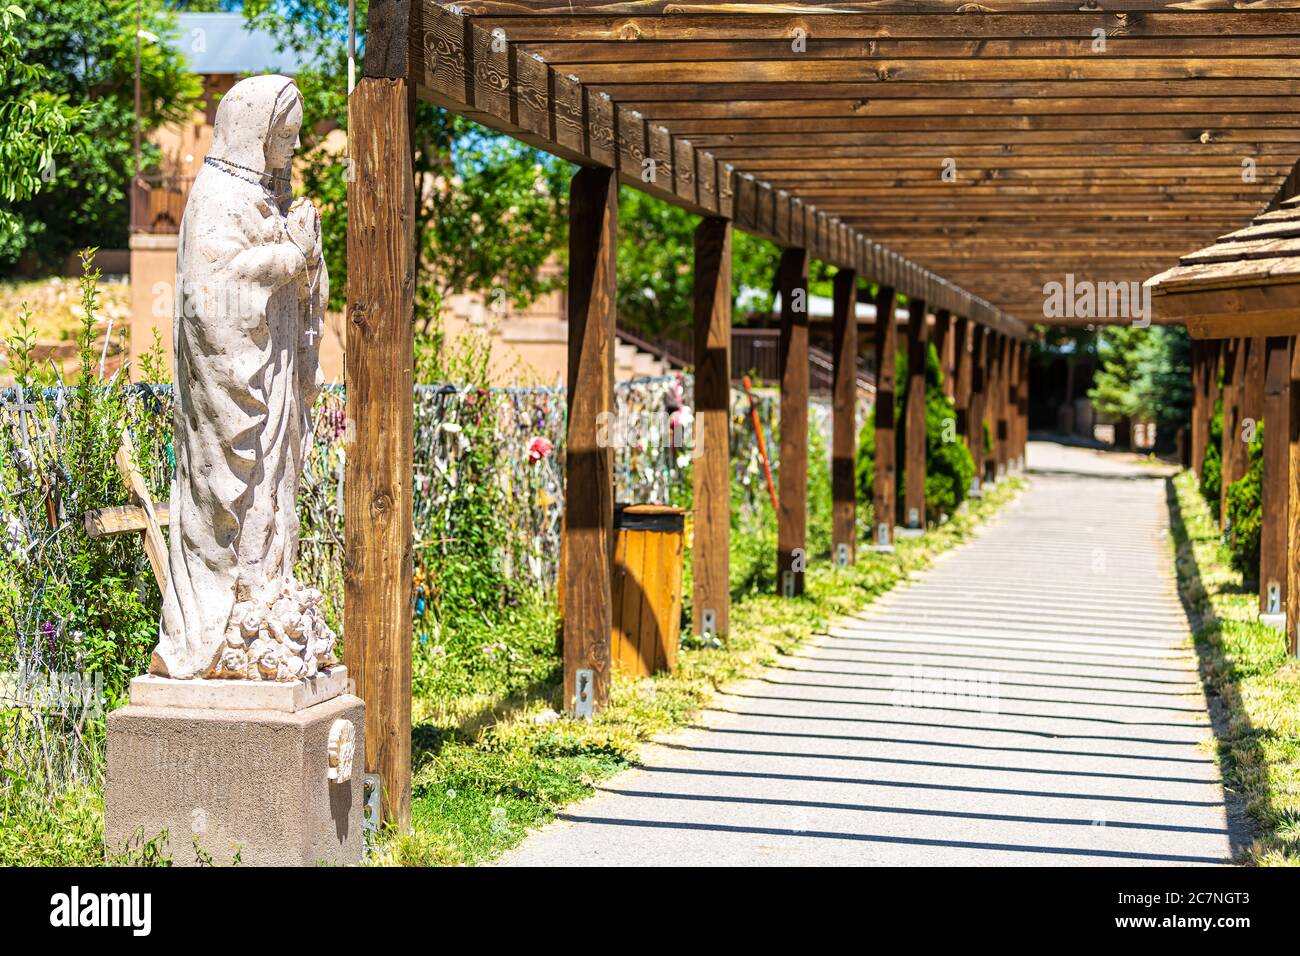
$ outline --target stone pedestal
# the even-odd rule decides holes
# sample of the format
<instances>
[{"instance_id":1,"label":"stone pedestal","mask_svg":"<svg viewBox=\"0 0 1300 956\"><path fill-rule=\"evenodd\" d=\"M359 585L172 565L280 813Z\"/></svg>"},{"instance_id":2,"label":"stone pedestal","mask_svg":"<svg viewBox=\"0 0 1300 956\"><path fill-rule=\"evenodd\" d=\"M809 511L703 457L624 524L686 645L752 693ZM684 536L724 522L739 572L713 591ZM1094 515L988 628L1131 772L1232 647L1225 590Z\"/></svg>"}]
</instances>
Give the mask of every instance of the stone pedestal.
<instances>
[{"instance_id":1,"label":"stone pedestal","mask_svg":"<svg viewBox=\"0 0 1300 956\"><path fill-rule=\"evenodd\" d=\"M105 839L110 857L154 839L173 864L307 865L360 863L363 849L364 704L346 692L346 670L338 666L309 681L278 684L223 680L174 680L152 677L133 680L130 703L107 718L108 763L105 793Z\"/></svg>"}]
</instances>

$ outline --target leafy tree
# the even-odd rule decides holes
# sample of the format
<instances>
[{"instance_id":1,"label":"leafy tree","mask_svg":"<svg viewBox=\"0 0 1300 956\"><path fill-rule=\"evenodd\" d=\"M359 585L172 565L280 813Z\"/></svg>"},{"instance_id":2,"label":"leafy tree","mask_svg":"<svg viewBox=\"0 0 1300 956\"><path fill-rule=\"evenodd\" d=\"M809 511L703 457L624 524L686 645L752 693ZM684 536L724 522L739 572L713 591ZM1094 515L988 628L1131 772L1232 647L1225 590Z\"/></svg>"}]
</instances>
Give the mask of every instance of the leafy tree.
<instances>
[{"instance_id":1,"label":"leafy tree","mask_svg":"<svg viewBox=\"0 0 1300 956\"><path fill-rule=\"evenodd\" d=\"M956 414L955 403L943 392L943 373L936 348L931 344L928 349L925 381L926 431L926 476L925 489L927 522L937 522L941 514L952 514L968 494L974 474L973 457L963 441L955 435ZM865 506L872 502L874 483L875 435L875 407L859 435L856 471L857 498ZM895 401L895 454L898 461L896 499L901 504L906 483L904 452L906 445L906 418L907 390L906 385ZM907 351L900 349L897 354L896 367L897 381L907 383Z\"/></svg>"},{"instance_id":2,"label":"leafy tree","mask_svg":"<svg viewBox=\"0 0 1300 956\"><path fill-rule=\"evenodd\" d=\"M1262 522L1263 448L1263 430L1268 422L1262 422L1256 427L1255 440L1248 447L1249 462L1246 473L1226 489L1228 526L1224 530L1233 567L1244 574L1248 582L1258 577L1259 569Z\"/></svg>"},{"instance_id":3,"label":"leafy tree","mask_svg":"<svg viewBox=\"0 0 1300 956\"><path fill-rule=\"evenodd\" d=\"M1156 423L1158 446L1163 450L1172 450L1178 431L1190 422L1192 398L1190 353L1190 337L1183 326L1152 326L1142 345L1139 358L1140 375L1137 389L1144 413Z\"/></svg>"},{"instance_id":4,"label":"leafy tree","mask_svg":"<svg viewBox=\"0 0 1300 956\"><path fill-rule=\"evenodd\" d=\"M60 264L73 249L92 244L121 247L126 245L128 222L127 188L134 171L134 78L136 6L134 0L43 0L23 17L14 17L5 27L6 58L20 52L26 63L19 68L0 70L0 147L5 174L27 184L3 193L12 205L8 212L9 225L0 234L0 269L10 269L24 255L43 264ZM198 78L188 72L180 55L161 43L146 42L141 49L142 129L146 133L164 123L186 118L202 92ZM173 19L158 0L141 0L143 30L162 36L172 29ZM145 165L156 160L156 149L145 148ZM22 137L22 123L32 124L33 139ZM37 170L44 182L39 192L32 188ZM18 124L14 137L3 127Z\"/></svg>"},{"instance_id":5,"label":"leafy tree","mask_svg":"<svg viewBox=\"0 0 1300 956\"><path fill-rule=\"evenodd\" d=\"M565 248L566 236L564 210L571 165L442 109L422 102L415 109L415 160L416 228L421 257L417 291L417 329L430 334L447 296L465 292L485 292L493 308L523 307L553 285L540 267ZM294 51L315 67L300 72L295 80L305 99L302 174L305 191L322 205L324 255L331 274L331 305L339 309L346 300L347 165L343 151L325 141L331 131L347 128L346 2L335 0L245 0L242 11L250 24L274 34L282 49ZM361 0L356 5L358 38L364 35L368 4Z\"/></svg>"},{"instance_id":6,"label":"leafy tree","mask_svg":"<svg viewBox=\"0 0 1300 956\"><path fill-rule=\"evenodd\" d=\"M700 218L668 202L627 187L620 190L620 228L618 258L618 311L620 322L648 337L663 336L689 342L693 334L694 256L694 234ZM732 298L737 298L744 289L752 295L745 305L750 311L769 312L776 301L772 291L779 249L768 241L734 230L732 242Z\"/></svg>"},{"instance_id":7,"label":"leafy tree","mask_svg":"<svg viewBox=\"0 0 1300 956\"><path fill-rule=\"evenodd\" d=\"M1134 419L1146 410L1145 397L1142 390L1143 364L1146 353L1144 343L1149 329L1125 325L1112 325L1104 328L1097 337L1097 352L1099 363L1093 385L1088 394L1094 405L1099 411L1116 418L1116 447L1126 448L1131 446L1131 427Z\"/></svg>"},{"instance_id":8,"label":"leafy tree","mask_svg":"<svg viewBox=\"0 0 1300 956\"><path fill-rule=\"evenodd\" d=\"M1214 412L1210 421L1209 436L1202 468L1200 486L1201 493L1209 505L1212 514L1217 518L1220 512L1222 469L1222 446L1223 413L1222 398L1215 400Z\"/></svg>"},{"instance_id":9,"label":"leafy tree","mask_svg":"<svg viewBox=\"0 0 1300 956\"><path fill-rule=\"evenodd\" d=\"M23 228L23 221L8 205L30 200L50 177L56 165L56 157L65 158L80 155L87 145L87 136L76 131L86 108L68 104L65 96L56 95L48 91L48 71L39 63L26 62L24 44L16 30L27 18L22 7L10 5L0 10L0 201L0 259Z\"/></svg>"}]
</instances>

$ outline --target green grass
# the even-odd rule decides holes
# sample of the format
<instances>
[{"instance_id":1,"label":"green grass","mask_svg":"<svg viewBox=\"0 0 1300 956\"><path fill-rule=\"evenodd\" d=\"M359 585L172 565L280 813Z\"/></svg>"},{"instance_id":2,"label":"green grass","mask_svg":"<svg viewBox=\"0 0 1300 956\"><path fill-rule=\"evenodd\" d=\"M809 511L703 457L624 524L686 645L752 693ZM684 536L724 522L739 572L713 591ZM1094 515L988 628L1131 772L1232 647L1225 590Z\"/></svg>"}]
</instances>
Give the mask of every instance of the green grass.
<instances>
[{"instance_id":1,"label":"green grass","mask_svg":"<svg viewBox=\"0 0 1300 956\"><path fill-rule=\"evenodd\" d=\"M1284 634L1258 622L1258 596L1244 587L1241 573L1231 568L1231 557L1193 475L1185 470L1174 479L1176 501L1173 528L1181 593L1196 617L1194 636L1207 693L1222 705L1226 727L1218 739L1218 755L1226 788L1242 798L1253 829L1253 841L1241 862L1263 865L1300 865L1300 664L1286 655Z\"/></svg>"},{"instance_id":2,"label":"green grass","mask_svg":"<svg viewBox=\"0 0 1300 956\"><path fill-rule=\"evenodd\" d=\"M966 538L1018 492L1023 483L1014 479L1002 483L980 501L974 501L946 524L920 538L900 541L895 554L862 553L852 569L836 569L824 560L809 566L804 597L792 600L749 592L732 606L730 635L720 648L683 648L675 674L638 679L615 675L608 706L590 723L553 716L559 702L559 662L555 659L550 676L524 686L501 687L495 695L481 687L474 709L436 695L416 697L412 832L384 838L375 862L396 865L473 864L490 860L518 844L531 829L550 821L561 807L591 794L598 782L635 763L642 742L681 726L725 684L752 674L825 629L832 618L858 609ZM532 646L553 641L555 618L534 609Z\"/></svg>"}]
</instances>

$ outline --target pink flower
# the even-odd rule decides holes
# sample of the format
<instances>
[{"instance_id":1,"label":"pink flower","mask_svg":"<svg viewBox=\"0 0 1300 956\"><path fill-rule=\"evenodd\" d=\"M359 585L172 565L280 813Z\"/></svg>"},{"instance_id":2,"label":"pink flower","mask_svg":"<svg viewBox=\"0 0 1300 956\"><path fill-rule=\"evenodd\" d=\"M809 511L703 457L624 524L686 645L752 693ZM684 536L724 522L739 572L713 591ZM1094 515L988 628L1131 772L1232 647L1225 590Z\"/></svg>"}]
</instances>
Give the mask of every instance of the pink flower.
<instances>
[{"instance_id":1,"label":"pink flower","mask_svg":"<svg viewBox=\"0 0 1300 956\"><path fill-rule=\"evenodd\" d=\"M550 454L553 448L552 444L548 439L539 436L534 438L528 445L528 456L531 463L535 464Z\"/></svg>"}]
</instances>

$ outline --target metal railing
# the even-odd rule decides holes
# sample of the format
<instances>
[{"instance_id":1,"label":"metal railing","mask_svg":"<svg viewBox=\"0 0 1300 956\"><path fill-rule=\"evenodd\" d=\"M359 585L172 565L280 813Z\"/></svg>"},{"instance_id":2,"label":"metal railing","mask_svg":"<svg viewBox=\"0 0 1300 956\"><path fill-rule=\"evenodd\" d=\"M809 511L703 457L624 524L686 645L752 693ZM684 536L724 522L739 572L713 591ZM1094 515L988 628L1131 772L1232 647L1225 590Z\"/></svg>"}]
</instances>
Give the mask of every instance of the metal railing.
<instances>
[{"instance_id":1,"label":"metal railing","mask_svg":"<svg viewBox=\"0 0 1300 956\"><path fill-rule=\"evenodd\" d=\"M769 328L732 328L732 376L735 381L747 374L770 383L778 382L781 374L780 359L780 330ZM814 392L828 392L832 390L834 379L834 359L832 354L820 348L809 346L809 389ZM860 357L857 364L857 388L874 394L874 373Z\"/></svg>"}]
</instances>

